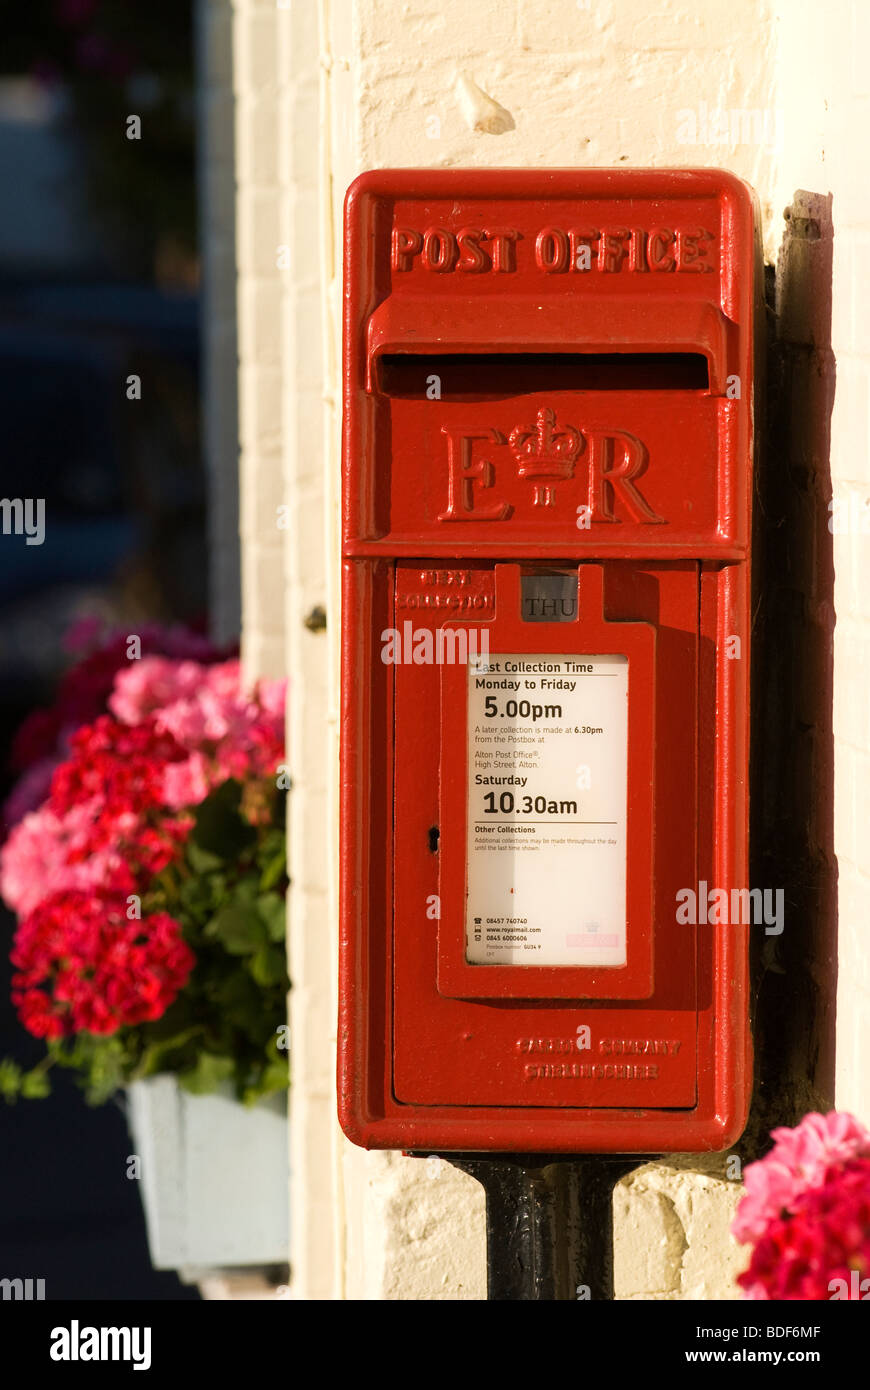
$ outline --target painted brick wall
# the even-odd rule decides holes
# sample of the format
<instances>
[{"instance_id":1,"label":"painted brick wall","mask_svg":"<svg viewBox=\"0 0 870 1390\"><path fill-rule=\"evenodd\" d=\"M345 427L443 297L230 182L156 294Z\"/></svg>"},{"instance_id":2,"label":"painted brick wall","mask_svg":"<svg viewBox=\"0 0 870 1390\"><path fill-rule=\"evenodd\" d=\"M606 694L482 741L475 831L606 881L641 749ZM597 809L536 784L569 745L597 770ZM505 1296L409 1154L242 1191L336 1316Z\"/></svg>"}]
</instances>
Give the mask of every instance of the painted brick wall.
<instances>
[{"instance_id":1,"label":"painted brick wall","mask_svg":"<svg viewBox=\"0 0 870 1390\"><path fill-rule=\"evenodd\" d=\"M279 24L285 17L270 0L236 0L232 7L235 142L238 363L239 472L243 659L250 674L275 676L284 673L284 551L278 509L282 502L282 269L287 256L279 178Z\"/></svg>"}]
</instances>

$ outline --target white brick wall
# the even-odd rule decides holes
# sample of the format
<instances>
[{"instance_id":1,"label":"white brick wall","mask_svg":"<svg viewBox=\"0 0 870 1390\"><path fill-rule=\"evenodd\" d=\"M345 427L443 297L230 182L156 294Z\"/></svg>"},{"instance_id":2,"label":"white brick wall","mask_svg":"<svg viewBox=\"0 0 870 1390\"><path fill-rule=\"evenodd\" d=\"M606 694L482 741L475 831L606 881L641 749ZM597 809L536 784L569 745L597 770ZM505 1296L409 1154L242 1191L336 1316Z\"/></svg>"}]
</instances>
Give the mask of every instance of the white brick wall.
<instances>
[{"instance_id":1,"label":"white brick wall","mask_svg":"<svg viewBox=\"0 0 870 1390\"><path fill-rule=\"evenodd\" d=\"M329 676L330 644L337 628L337 616L328 600L329 515L326 503L330 465L331 392L323 326L326 309L324 288L331 265L331 247L324 235L324 151L318 136L321 126L321 42L319 6L294 4L282 18L280 58L282 81L277 117L281 132L280 187L290 265L283 274L282 333L284 356L284 485L290 512L285 541L285 630L290 686L289 759L294 785L290 800L288 934L291 991L291 1206L293 1291L296 1298L339 1298L344 1293L344 1236L340 1157L343 1141L335 1120L335 1055L337 948L335 914L330 895L334 844L330 754L335 723L335 699ZM328 608L328 631L313 631L304 621L315 607Z\"/></svg>"},{"instance_id":2,"label":"white brick wall","mask_svg":"<svg viewBox=\"0 0 870 1390\"><path fill-rule=\"evenodd\" d=\"M282 467L282 392L286 381L282 366L281 273L278 267L279 247L285 243L282 202L279 187L279 26L286 17L271 0L234 0L232 7L235 115L237 299L239 368L238 373L242 621L243 659L249 674L279 675L285 672L284 615L284 538L278 527L278 507L284 501Z\"/></svg>"}]
</instances>

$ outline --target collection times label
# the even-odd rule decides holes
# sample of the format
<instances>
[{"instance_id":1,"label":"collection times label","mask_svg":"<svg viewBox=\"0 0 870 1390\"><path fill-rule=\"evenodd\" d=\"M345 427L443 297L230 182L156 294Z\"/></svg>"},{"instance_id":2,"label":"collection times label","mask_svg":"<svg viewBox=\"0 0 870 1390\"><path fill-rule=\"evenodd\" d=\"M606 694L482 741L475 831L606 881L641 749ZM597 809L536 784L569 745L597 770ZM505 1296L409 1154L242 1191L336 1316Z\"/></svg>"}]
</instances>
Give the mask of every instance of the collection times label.
<instances>
[{"instance_id":1,"label":"collection times label","mask_svg":"<svg viewBox=\"0 0 870 1390\"><path fill-rule=\"evenodd\" d=\"M466 958L472 964L619 966L626 962L626 847L628 658L620 655L557 655L491 654L487 670L468 668L468 750Z\"/></svg>"}]
</instances>

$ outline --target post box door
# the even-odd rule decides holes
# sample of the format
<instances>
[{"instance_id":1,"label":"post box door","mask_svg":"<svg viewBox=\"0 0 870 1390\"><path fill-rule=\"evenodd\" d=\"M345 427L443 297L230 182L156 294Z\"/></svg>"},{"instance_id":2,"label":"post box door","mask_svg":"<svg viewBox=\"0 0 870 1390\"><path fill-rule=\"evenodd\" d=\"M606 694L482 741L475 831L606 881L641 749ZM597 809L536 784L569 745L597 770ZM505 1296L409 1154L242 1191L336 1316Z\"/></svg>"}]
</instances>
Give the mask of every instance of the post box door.
<instances>
[{"instance_id":1,"label":"post box door","mask_svg":"<svg viewBox=\"0 0 870 1390\"><path fill-rule=\"evenodd\" d=\"M697 986L694 929L677 924L672 906L679 886L696 881L696 757L699 566L638 566L615 562L565 567L579 588L574 621L546 623L522 620L522 566L429 569L402 561L395 570L395 628L412 612L414 632L488 629L489 672L470 662L395 665L394 848L394 1089L398 1101L421 1103L605 1106L691 1106L695 1100ZM493 965L474 944L475 914L495 945ZM506 674L506 667L559 667L553 676ZM541 678L564 684L546 701L539 695ZM474 729L499 729L500 743L481 742ZM519 763L530 763L523 787L496 779L523 777ZM598 803L610 824L589 826ZM465 623L443 617L465 603ZM443 645L443 655L468 656L466 648ZM522 963L542 953L559 964ZM524 701L519 692L528 678L536 684ZM617 687L608 695L589 690L602 684ZM432 1038L438 1038L437 1065L431 1055ZM491 719L482 714L489 689ZM612 915L596 922L596 906Z\"/></svg>"}]
</instances>

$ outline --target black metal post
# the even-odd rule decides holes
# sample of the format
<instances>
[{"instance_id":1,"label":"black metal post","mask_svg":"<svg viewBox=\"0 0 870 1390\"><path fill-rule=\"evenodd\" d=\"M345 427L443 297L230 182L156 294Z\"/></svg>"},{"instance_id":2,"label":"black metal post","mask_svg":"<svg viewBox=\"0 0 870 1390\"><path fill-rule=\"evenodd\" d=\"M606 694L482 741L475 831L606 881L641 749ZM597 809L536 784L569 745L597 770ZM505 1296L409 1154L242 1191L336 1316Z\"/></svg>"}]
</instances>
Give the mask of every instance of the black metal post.
<instances>
[{"instance_id":1,"label":"black metal post","mask_svg":"<svg viewBox=\"0 0 870 1390\"><path fill-rule=\"evenodd\" d=\"M479 1181L486 1192L488 1300L534 1301L613 1300L613 1251L612 1198L616 1182L648 1159L644 1157L506 1155L487 1156L441 1155Z\"/></svg>"}]
</instances>

